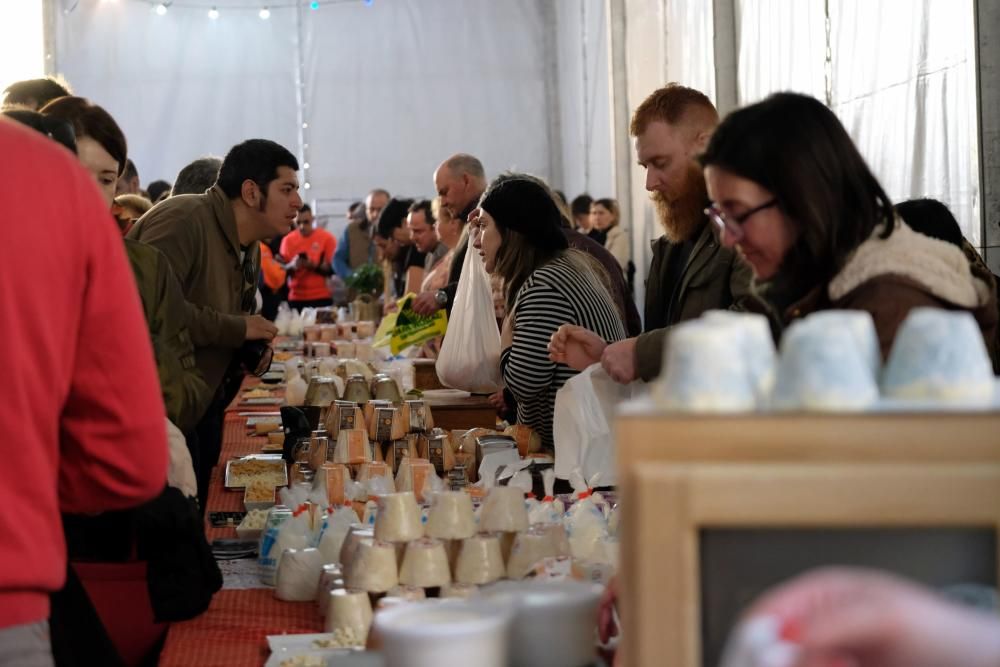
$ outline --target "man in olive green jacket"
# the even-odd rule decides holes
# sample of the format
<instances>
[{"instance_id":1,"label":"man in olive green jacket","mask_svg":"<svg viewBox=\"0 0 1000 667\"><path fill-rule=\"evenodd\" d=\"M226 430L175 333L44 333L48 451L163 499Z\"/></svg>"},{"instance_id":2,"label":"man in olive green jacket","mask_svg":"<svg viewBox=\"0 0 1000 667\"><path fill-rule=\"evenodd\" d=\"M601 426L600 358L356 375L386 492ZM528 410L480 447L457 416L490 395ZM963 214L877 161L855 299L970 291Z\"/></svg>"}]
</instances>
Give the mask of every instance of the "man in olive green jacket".
<instances>
[{"instance_id":1,"label":"man in olive green jacket","mask_svg":"<svg viewBox=\"0 0 1000 667\"><path fill-rule=\"evenodd\" d=\"M609 376L621 383L653 379L660 373L667 331L670 326L697 317L711 309L746 310L754 300L750 287L752 275L749 267L731 250L721 246L703 211L709 203L703 174L696 158L704 149L719 119L714 106L703 93L675 84L669 84L650 95L637 109L632 120L631 133L634 137L638 163L646 169L646 184L665 234L652 243L653 257L646 285L644 334L609 345L591 332L575 326L564 325L554 334L550 343L550 355L554 361L582 369L599 361Z\"/></svg>"},{"instance_id":2,"label":"man in olive green jacket","mask_svg":"<svg viewBox=\"0 0 1000 667\"><path fill-rule=\"evenodd\" d=\"M149 210L129 232L129 238L155 246L167 257L184 293L187 322L195 348L195 360L215 398L198 425L198 475L199 497L204 500L212 467L217 463L221 441L223 402L220 387L236 352L248 341L271 341L277 332L275 325L254 312L260 261L259 241L287 232L303 203L298 193L297 160L288 150L269 140L251 139L232 148L223 161L216 185L204 194L173 196Z\"/></svg>"},{"instance_id":3,"label":"man in olive green jacket","mask_svg":"<svg viewBox=\"0 0 1000 667\"><path fill-rule=\"evenodd\" d=\"M204 194L171 197L153 208L137 222L129 233L129 238L154 246L168 258L185 296L189 327L198 365L213 392L218 388L236 350L249 340L271 340L276 332L274 325L258 315L254 315L257 278L260 264L259 241L287 231L301 206L296 175L297 161L287 150L267 140L250 140L233 148L224 160L217 184ZM270 174L266 179L259 177L261 173Z\"/></svg>"},{"instance_id":4,"label":"man in olive green jacket","mask_svg":"<svg viewBox=\"0 0 1000 667\"><path fill-rule=\"evenodd\" d=\"M185 300L165 256L154 247L125 238L125 248L136 282L153 347L167 418L184 432L191 432L207 407L212 395L196 365L192 342L186 325Z\"/></svg>"}]
</instances>

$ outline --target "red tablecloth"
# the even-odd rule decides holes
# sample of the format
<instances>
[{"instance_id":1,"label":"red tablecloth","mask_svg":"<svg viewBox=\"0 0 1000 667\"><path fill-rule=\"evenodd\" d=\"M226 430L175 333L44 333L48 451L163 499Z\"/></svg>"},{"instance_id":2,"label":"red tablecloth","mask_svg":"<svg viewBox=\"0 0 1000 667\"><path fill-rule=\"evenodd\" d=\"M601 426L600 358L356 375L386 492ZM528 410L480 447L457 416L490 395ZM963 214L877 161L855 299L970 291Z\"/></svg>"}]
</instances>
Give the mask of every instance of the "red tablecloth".
<instances>
[{"instance_id":1,"label":"red tablecloth","mask_svg":"<svg viewBox=\"0 0 1000 667\"><path fill-rule=\"evenodd\" d=\"M220 463L213 471L206 503L206 536L209 541L220 538L236 538L235 528L220 528L211 526L208 520L208 513L222 511L243 511L243 490L225 490L223 477L225 469L225 462L233 458L261 452L267 441L267 437L251 435L247 429L247 417L240 417L237 411L226 411L223 432Z\"/></svg>"},{"instance_id":2,"label":"red tablecloth","mask_svg":"<svg viewBox=\"0 0 1000 667\"><path fill-rule=\"evenodd\" d=\"M255 589L251 590L223 590L215 595L207 612L196 619L172 625L160 658L159 667L246 667L264 664L269 654L266 635L323 632L322 624L315 604L311 602L294 603L278 601L273 596L273 589Z\"/></svg>"}]
</instances>

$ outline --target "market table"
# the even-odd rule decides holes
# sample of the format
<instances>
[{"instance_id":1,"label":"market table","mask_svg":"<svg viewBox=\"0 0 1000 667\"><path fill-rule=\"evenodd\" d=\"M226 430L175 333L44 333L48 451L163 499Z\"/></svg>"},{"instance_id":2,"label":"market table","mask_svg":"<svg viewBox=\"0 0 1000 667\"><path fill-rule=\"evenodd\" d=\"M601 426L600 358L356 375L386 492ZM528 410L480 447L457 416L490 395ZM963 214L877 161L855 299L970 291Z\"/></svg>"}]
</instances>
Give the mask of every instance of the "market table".
<instances>
[{"instance_id":1,"label":"market table","mask_svg":"<svg viewBox=\"0 0 1000 667\"><path fill-rule=\"evenodd\" d=\"M216 594L208 610L195 619L171 625L160 658L160 666L226 667L263 664L269 653L265 637L270 634L322 632L321 620L313 603L292 603L275 600L272 588L245 588L256 584L246 572L253 569L251 561L240 561L242 577L229 577L230 567L224 564L223 570L227 575L223 590ZM249 377L244 382L240 392L225 411L220 461L212 473L206 507L206 536L209 541L236 538L235 527L214 527L207 516L212 512L243 510L243 490L225 490L223 478L226 460L260 452L267 441L267 437L254 435L247 428L248 415L278 412L279 405L248 405L242 402L242 391L262 384L258 378ZM436 425L446 429L466 429L479 426L495 428L495 413L486 396L462 396L448 392L435 396L426 398L432 408ZM275 393L279 397L283 393L279 388Z\"/></svg>"}]
</instances>

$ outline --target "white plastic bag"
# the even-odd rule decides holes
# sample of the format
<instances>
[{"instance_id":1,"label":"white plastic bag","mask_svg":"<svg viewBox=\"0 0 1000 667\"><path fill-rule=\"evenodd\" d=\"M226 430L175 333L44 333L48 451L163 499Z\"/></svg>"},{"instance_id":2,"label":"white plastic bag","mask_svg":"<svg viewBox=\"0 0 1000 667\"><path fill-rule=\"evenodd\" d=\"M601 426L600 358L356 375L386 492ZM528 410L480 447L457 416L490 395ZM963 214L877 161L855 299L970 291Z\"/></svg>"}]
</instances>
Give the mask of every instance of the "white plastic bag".
<instances>
[{"instance_id":1,"label":"white plastic bag","mask_svg":"<svg viewBox=\"0 0 1000 667\"><path fill-rule=\"evenodd\" d=\"M436 365L438 377L444 386L476 393L494 393L500 388L500 335L496 322L489 279L478 251L473 246L471 234L446 333Z\"/></svg>"},{"instance_id":2,"label":"white plastic bag","mask_svg":"<svg viewBox=\"0 0 1000 667\"><path fill-rule=\"evenodd\" d=\"M561 479L569 479L572 472L577 468L587 480L599 474L602 484L612 486L616 485L616 468L612 425L616 406L638 391L638 383L627 385L618 384L607 375L599 364L594 364L570 379L557 391L554 409L553 428L556 476Z\"/></svg>"}]
</instances>

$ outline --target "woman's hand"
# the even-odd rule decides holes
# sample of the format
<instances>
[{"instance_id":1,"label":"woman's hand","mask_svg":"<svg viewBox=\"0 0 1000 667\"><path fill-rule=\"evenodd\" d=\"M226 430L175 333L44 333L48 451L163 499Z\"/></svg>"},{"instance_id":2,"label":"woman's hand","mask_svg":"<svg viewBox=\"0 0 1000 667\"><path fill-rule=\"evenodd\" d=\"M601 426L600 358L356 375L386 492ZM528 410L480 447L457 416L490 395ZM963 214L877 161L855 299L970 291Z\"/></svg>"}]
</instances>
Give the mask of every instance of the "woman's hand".
<instances>
[{"instance_id":1,"label":"woman's hand","mask_svg":"<svg viewBox=\"0 0 1000 667\"><path fill-rule=\"evenodd\" d=\"M550 359L556 363L563 363L576 370L581 371L593 364L600 361L607 344L600 336L580 326L567 324L562 326L553 334L548 347Z\"/></svg>"},{"instance_id":2,"label":"woman's hand","mask_svg":"<svg viewBox=\"0 0 1000 667\"><path fill-rule=\"evenodd\" d=\"M777 620L783 640L799 647L799 656L792 664L796 667L830 667L837 665L856 667L935 667L943 665L982 667L1000 664L1000 619L953 604L912 583L877 571L846 568L829 568L806 574L776 589L754 605L748 615L750 619L771 618ZM739 647L741 637L737 635L734 651Z\"/></svg>"},{"instance_id":3,"label":"woman's hand","mask_svg":"<svg viewBox=\"0 0 1000 667\"><path fill-rule=\"evenodd\" d=\"M489 395L488 400L492 407L494 407L498 414L504 414L508 409L504 396L504 390L502 388L493 394Z\"/></svg>"}]
</instances>

